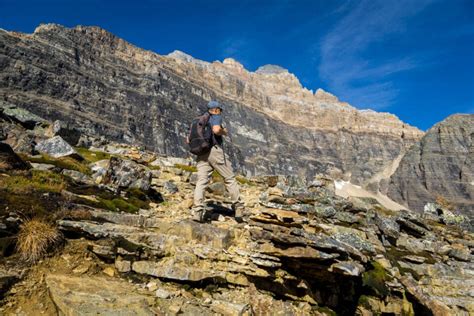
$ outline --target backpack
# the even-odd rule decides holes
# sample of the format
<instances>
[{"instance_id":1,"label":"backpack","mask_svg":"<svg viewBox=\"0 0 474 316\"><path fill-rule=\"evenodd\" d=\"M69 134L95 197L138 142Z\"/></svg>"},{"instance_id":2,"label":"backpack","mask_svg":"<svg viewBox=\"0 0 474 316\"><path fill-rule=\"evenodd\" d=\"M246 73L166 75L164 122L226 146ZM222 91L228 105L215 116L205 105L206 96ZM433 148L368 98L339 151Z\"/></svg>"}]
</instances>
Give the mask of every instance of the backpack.
<instances>
[{"instance_id":1,"label":"backpack","mask_svg":"<svg viewBox=\"0 0 474 316\"><path fill-rule=\"evenodd\" d=\"M189 142L190 152L196 155L201 155L209 152L214 144L213 135L211 127L209 123L210 114L207 112L202 115L195 118L192 122L189 130L189 134L188 138Z\"/></svg>"}]
</instances>

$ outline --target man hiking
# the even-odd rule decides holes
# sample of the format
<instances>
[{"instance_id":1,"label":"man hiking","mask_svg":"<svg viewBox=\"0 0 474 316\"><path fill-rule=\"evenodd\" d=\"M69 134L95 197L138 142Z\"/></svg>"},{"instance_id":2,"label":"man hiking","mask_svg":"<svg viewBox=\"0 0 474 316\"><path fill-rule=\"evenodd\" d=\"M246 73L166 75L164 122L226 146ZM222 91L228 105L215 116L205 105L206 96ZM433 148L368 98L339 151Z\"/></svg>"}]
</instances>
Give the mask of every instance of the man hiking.
<instances>
[{"instance_id":1,"label":"man hiking","mask_svg":"<svg viewBox=\"0 0 474 316\"><path fill-rule=\"evenodd\" d=\"M231 165L224 155L223 147L223 137L228 135L227 129L222 127L222 116L223 106L217 101L210 101L207 106L208 111L201 117L204 123L208 117L207 128L210 128L209 141L210 150L206 148L203 153L198 150L196 159L197 165L197 181L194 193L193 216L193 220L203 222L205 214L204 193L214 169L223 177L226 188L230 195L232 203L232 208L235 212L235 217L237 221L241 221L244 214L244 206L240 199L240 194L238 185ZM192 129L187 139L188 143L193 142L192 136L193 132Z\"/></svg>"}]
</instances>

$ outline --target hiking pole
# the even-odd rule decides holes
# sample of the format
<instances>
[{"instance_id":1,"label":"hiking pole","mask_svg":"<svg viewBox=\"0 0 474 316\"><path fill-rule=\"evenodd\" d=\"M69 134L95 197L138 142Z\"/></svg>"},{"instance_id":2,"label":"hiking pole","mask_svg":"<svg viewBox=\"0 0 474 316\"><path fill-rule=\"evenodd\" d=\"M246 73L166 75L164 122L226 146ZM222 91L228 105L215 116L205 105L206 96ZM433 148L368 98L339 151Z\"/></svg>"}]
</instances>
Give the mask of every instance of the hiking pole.
<instances>
[{"instance_id":1,"label":"hiking pole","mask_svg":"<svg viewBox=\"0 0 474 316\"><path fill-rule=\"evenodd\" d=\"M223 152L224 164L226 167L226 158L224 148L224 140L222 137L222 148Z\"/></svg>"},{"instance_id":2,"label":"hiking pole","mask_svg":"<svg viewBox=\"0 0 474 316\"><path fill-rule=\"evenodd\" d=\"M226 160L224 148L224 137L222 137L222 147L224 159L224 163L226 166ZM232 141L229 130L227 126L227 124L226 124L222 127L225 128L227 131L227 135L231 141L232 143Z\"/></svg>"}]
</instances>

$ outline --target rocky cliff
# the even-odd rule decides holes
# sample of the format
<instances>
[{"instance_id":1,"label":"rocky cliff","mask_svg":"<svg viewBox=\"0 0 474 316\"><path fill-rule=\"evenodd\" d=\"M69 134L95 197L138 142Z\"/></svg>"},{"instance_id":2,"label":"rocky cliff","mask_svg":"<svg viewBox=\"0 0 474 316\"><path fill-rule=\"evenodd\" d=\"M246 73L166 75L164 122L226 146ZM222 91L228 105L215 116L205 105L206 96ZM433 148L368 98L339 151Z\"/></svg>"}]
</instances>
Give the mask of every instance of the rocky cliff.
<instances>
[{"instance_id":1,"label":"rocky cliff","mask_svg":"<svg viewBox=\"0 0 474 316\"><path fill-rule=\"evenodd\" d=\"M421 212L427 202L431 202L441 198L447 201L470 217L474 219L474 115L453 115L432 127L420 141L414 145L402 159L396 171L391 177L388 189L388 195L395 200L406 205L411 209Z\"/></svg>"},{"instance_id":2,"label":"rocky cliff","mask_svg":"<svg viewBox=\"0 0 474 316\"><path fill-rule=\"evenodd\" d=\"M218 99L227 105L225 116L232 133L232 142L226 145L235 166L247 174L299 174L309 178L318 173L334 174L358 184L365 184L421 137L422 132L405 124L393 115L368 111L359 111L320 89L315 93L303 88L296 77L283 68L269 65L260 67L256 72L249 72L239 63L231 59L209 63L195 59L181 52L176 52L163 56L138 48L100 28L79 26L70 29L54 24L40 25L32 35L0 30L0 97L6 106L19 106L50 120L60 119L72 131L76 130L92 135L99 135L113 140L141 145L155 152L183 157L188 154L183 140L189 123L193 117L203 111L208 100Z\"/></svg>"}]
</instances>

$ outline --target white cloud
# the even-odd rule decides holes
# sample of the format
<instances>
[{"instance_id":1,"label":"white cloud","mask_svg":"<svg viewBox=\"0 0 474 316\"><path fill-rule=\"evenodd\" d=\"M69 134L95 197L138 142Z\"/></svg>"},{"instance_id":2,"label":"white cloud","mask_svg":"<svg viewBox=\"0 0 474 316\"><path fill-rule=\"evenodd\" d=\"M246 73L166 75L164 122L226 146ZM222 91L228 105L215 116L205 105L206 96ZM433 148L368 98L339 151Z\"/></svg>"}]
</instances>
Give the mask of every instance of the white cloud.
<instances>
[{"instance_id":1,"label":"white cloud","mask_svg":"<svg viewBox=\"0 0 474 316\"><path fill-rule=\"evenodd\" d=\"M328 85L329 90L337 95L342 99L349 102L358 107L368 107L374 109L378 109L390 106L399 93L390 78L391 75L418 67L419 60L413 57L402 56L398 57L390 56L390 52L384 52L376 58L370 59L366 57L371 46L382 43L392 35L404 33L408 18L413 17L430 4L433 0L414 1L410 0L364 0L343 8L346 13L324 37L320 44L320 54L319 75ZM384 59L385 55L390 57Z\"/></svg>"},{"instance_id":2,"label":"white cloud","mask_svg":"<svg viewBox=\"0 0 474 316\"><path fill-rule=\"evenodd\" d=\"M221 59L232 58L244 65L248 65L248 61L252 59L253 49L253 44L250 39L236 38L228 38L220 43L218 48L220 51L220 55Z\"/></svg>"}]
</instances>

